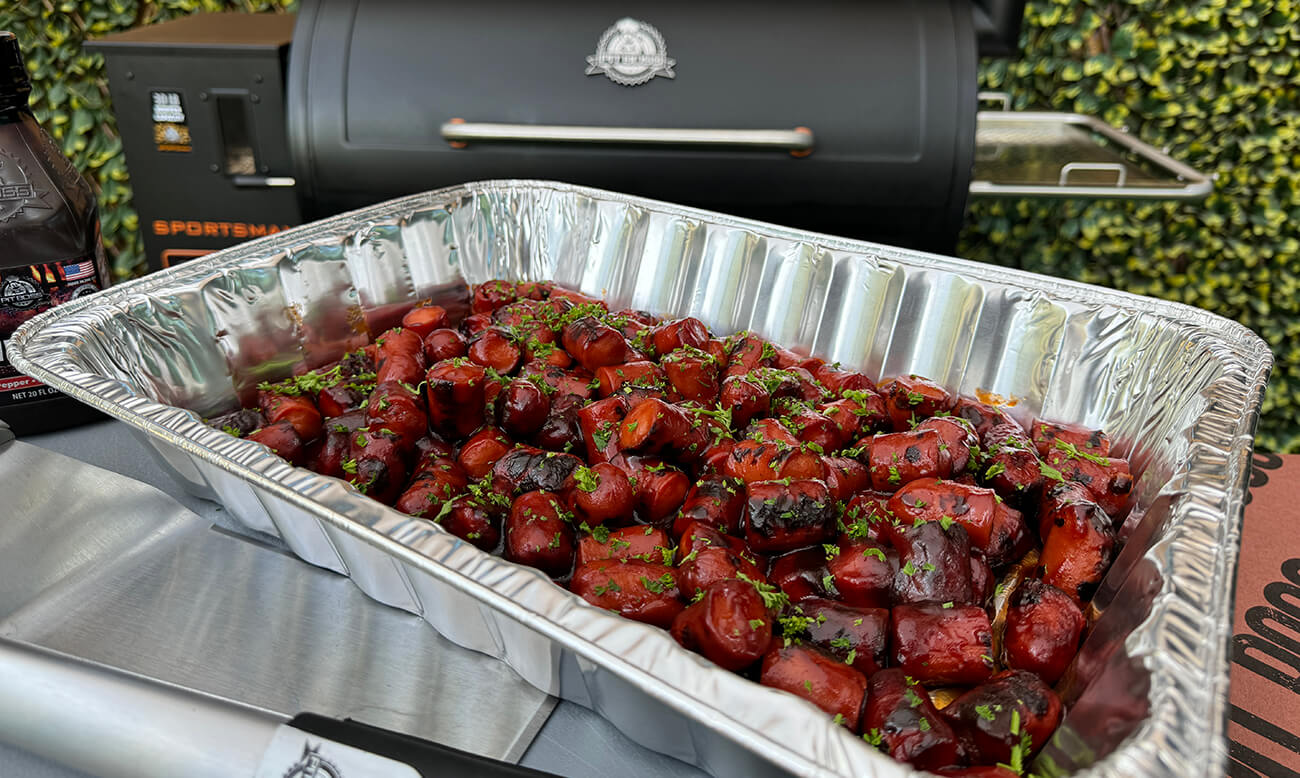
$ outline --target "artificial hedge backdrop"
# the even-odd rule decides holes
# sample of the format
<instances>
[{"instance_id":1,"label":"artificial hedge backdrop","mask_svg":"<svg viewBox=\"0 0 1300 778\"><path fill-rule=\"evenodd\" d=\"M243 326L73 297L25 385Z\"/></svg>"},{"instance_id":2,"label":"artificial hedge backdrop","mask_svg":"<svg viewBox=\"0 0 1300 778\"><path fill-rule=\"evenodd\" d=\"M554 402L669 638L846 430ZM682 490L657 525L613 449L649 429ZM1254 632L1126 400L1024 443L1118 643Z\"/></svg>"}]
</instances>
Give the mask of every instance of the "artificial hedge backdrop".
<instances>
[{"instance_id":1,"label":"artificial hedge backdrop","mask_svg":"<svg viewBox=\"0 0 1300 778\"><path fill-rule=\"evenodd\" d=\"M1022 40L1022 59L984 63L981 86L1011 92L1015 108L1048 108L1098 114L1114 125L1124 124L1155 147L1169 146L1175 157L1218 177L1213 195L1198 204L1042 201L984 201L971 204L959 251L960 255L1171 299L1206 308L1246 324L1269 340L1277 359L1258 436L1262 449L1300 452L1300 138L1300 0L1129 0L1122 2L1030 0ZM0 6L0 29L14 30L23 43L34 82L34 111L99 191L104 236L120 278L137 271L143 257L127 173L113 122L101 57L81 52L82 39L199 11L285 11L297 4L292 0L161 0L22 0Z\"/></svg>"}]
</instances>

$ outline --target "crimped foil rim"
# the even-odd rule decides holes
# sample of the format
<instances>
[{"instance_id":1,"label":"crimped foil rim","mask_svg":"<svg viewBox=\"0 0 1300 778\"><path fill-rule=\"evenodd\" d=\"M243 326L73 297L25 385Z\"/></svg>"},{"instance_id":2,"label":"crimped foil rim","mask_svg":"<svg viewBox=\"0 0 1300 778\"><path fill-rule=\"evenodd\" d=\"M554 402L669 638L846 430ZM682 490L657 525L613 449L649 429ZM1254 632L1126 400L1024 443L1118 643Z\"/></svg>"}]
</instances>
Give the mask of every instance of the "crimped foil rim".
<instances>
[{"instance_id":1,"label":"crimped foil rim","mask_svg":"<svg viewBox=\"0 0 1300 778\"><path fill-rule=\"evenodd\" d=\"M1200 309L1015 270L796 230L615 193L545 181L483 181L406 197L270 236L63 305L28 322L11 338L12 361L20 370L258 486L338 528L459 589L623 677L666 704L793 771L842 775L851 770L894 773L908 769L868 749L848 746L856 738L832 724L808 702L790 707L790 696L773 698L785 715L820 721L826 747L835 744L836 764L816 763L674 681L669 681L503 595L480 580L498 570L510 578L531 576L572 607L589 609L581 618L630 625L551 585L542 573L475 550L436 526L411 547L393 538L411 534L412 520L357 493L343 482L289 466L260 445L207 428L195 414L150 401L120 383L79 370L69 354L83 331L101 317L123 312L127 301L319 239L353 233L375 223L487 193L545 190L582 196L772 237L873 256L910 267L933 269L998 284L1013 284L1062 302L1098 304L1192 329L1225 370L1204 391L1215 398L1193 423L1211 433L1197 436L1182 467L1161 492L1177 494L1168 531L1144 555L1161 574L1162 584L1148 614L1125 640L1126 655L1142 662L1151 675L1151 714L1121 746L1081 774L1124 775L1138 769L1163 768L1171 775L1221 772L1226 759L1227 639L1231 625L1232 583L1249 467L1250 443L1272 357L1263 341L1244 326ZM1201 738L1171 751L1169 724L1153 714L1161 689L1175 689L1180 678L1209 689ZM1204 670L1173 661L1159 652L1159 617L1174 608L1196 613L1209 640ZM1220 549L1214 562L1228 585L1213 590L1210 603L1195 603L1168 575L1181 543ZM667 641L663 649L693 663L692 688L734 691L744 697L765 689L713 666L679 648L660 630L635 624L645 633L641 639ZM1209 524L1188 520L1195 515L1219 518Z\"/></svg>"}]
</instances>

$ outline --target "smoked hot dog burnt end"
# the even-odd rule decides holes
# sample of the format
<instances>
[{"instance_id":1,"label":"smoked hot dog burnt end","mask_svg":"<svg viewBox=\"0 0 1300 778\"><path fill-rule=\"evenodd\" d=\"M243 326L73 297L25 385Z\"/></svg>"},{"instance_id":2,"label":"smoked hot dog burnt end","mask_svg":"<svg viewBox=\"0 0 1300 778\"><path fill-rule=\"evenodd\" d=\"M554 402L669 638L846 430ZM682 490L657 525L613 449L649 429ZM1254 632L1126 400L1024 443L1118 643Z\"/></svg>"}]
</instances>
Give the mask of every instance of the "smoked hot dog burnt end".
<instances>
[{"instance_id":1,"label":"smoked hot dog burnt end","mask_svg":"<svg viewBox=\"0 0 1300 778\"><path fill-rule=\"evenodd\" d=\"M1116 554L1135 476L1101 430L1038 419L1026 430L1009 409L959 395L918 375L890 376L882 381L780 347L749 331L721 338L696 318L665 320L643 311L612 311L601 301L546 283L496 281L476 287L463 321L440 306L418 304L392 329L340 360L258 388L256 406L215 417L211 426L265 445L289 461L344 480L415 519L434 522L468 543L541 571L591 605L668 630L681 645L723 668L802 698L894 759L943 774L999 775L1026 768L1064 715L1052 685L1065 678L1088 625L1089 601Z\"/></svg>"}]
</instances>

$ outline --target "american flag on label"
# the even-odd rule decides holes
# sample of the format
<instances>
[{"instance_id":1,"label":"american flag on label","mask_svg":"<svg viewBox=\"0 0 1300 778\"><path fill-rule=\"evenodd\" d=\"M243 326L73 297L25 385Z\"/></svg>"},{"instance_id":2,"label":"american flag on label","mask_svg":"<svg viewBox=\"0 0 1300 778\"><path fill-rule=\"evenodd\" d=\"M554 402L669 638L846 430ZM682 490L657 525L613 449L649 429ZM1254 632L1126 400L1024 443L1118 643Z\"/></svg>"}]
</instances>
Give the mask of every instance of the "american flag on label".
<instances>
[{"instance_id":1,"label":"american flag on label","mask_svg":"<svg viewBox=\"0 0 1300 778\"><path fill-rule=\"evenodd\" d=\"M61 265L60 270L65 281L74 281L95 276L95 268L93 260L87 260L82 262L72 263L68 263Z\"/></svg>"}]
</instances>

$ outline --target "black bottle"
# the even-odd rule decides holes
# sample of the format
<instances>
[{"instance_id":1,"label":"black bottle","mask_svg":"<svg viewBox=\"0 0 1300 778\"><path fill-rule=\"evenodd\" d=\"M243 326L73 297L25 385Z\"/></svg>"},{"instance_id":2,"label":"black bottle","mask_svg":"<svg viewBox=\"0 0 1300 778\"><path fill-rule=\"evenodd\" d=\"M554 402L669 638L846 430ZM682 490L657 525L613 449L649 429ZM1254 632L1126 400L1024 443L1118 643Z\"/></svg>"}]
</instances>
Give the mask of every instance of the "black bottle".
<instances>
[{"instance_id":1,"label":"black bottle","mask_svg":"<svg viewBox=\"0 0 1300 778\"><path fill-rule=\"evenodd\" d=\"M96 202L90 187L53 141L39 126L29 108L31 85L15 35L0 31L0 416L18 435L54 430L102 417L98 412L16 371L8 362L3 347L20 324L55 305L106 287L109 279L100 237Z\"/></svg>"}]
</instances>

